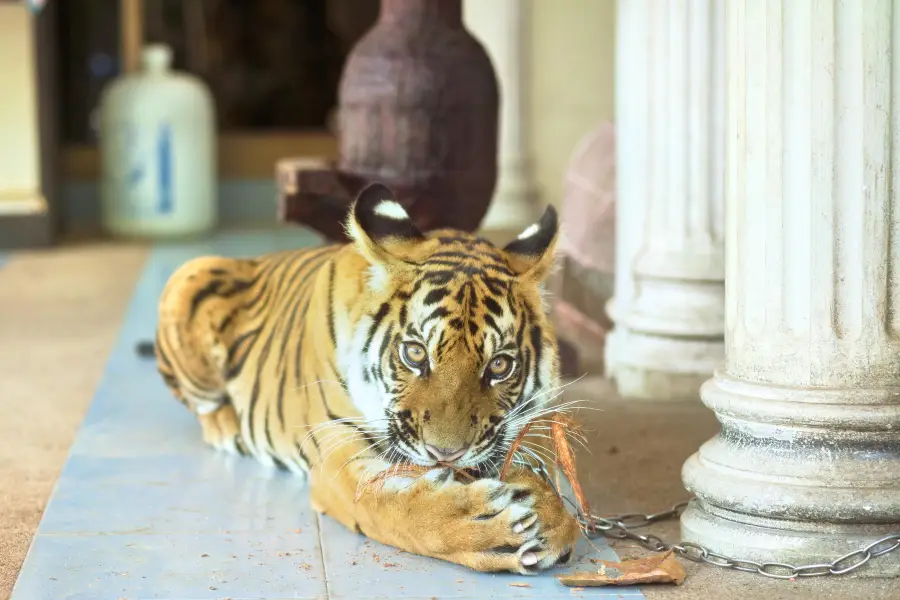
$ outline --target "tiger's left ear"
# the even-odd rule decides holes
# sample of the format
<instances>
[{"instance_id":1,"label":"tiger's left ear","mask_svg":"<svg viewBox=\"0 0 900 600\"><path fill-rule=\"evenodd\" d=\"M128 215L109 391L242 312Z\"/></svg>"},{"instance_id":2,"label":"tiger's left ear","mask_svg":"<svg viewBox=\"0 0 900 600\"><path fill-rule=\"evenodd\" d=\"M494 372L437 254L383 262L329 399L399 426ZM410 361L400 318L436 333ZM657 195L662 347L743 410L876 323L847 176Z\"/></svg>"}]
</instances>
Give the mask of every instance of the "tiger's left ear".
<instances>
[{"instance_id":1,"label":"tiger's left ear","mask_svg":"<svg viewBox=\"0 0 900 600\"><path fill-rule=\"evenodd\" d=\"M347 232L360 253L372 263L388 266L400 266L405 263L413 262L420 244L428 238L419 230L388 187L380 183L372 183L361 191L351 209L346 226Z\"/></svg>"},{"instance_id":2,"label":"tiger's left ear","mask_svg":"<svg viewBox=\"0 0 900 600\"><path fill-rule=\"evenodd\" d=\"M512 269L522 277L538 282L543 282L552 270L555 260L555 251L559 233L559 229L557 212L552 205L548 205L540 220L528 227L503 249L507 255L507 259Z\"/></svg>"}]
</instances>

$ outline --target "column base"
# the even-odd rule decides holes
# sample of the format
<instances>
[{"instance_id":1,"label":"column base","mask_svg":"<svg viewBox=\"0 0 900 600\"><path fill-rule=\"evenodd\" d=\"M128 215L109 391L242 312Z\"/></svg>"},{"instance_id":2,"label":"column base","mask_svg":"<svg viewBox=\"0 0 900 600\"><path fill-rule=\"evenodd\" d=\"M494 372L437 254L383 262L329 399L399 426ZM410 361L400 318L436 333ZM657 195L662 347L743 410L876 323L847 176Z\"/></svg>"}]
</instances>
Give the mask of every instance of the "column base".
<instances>
[{"instance_id":1,"label":"column base","mask_svg":"<svg viewBox=\"0 0 900 600\"><path fill-rule=\"evenodd\" d=\"M827 523L817 523L756 517L715 507L694 498L681 517L681 540L696 543L715 553L729 558L765 563L786 563L796 566L827 563L861 548L884 536L900 531L900 524L864 524L858 525ZM900 577L900 549L873 559L852 573L861 577ZM848 566L856 561L851 559L839 566Z\"/></svg>"},{"instance_id":2,"label":"column base","mask_svg":"<svg viewBox=\"0 0 900 600\"><path fill-rule=\"evenodd\" d=\"M685 488L698 498L681 518L684 538L720 554L761 562L820 564L830 562L886 535L900 532L900 433L896 426L900 412L897 388L837 388L789 386L738 379L720 371L701 388L703 404L715 411L722 430L686 461L681 472ZM872 561L867 576L900 576L900 550Z\"/></svg>"},{"instance_id":3,"label":"column base","mask_svg":"<svg viewBox=\"0 0 900 600\"><path fill-rule=\"evenodd\" d=\"M606 359L606 371L609 377L615 381L618 393L625 398L656 400L673 400L698 399L701 386L721 363L724 355L724 345L723 341L687 339L650 335L630 330L624 327L617 327L607 336Z\"/></svg>"}]
</instances>

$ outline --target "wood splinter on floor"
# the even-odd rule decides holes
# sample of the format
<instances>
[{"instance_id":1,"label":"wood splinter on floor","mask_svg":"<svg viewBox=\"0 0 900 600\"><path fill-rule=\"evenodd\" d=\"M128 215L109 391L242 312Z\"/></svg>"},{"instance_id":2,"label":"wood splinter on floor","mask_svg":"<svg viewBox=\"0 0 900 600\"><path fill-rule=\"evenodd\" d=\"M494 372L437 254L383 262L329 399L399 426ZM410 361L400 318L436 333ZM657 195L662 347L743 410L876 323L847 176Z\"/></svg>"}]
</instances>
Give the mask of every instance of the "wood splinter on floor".
<instances>
[{"instance_id":1,"label":"wood splinter on floor","mask_svg":"<svg viewBox=\"0 0 900 600\"><path fill-rule=\"evenodd\" d=\"M621 562L599 561L601 565L599 572L579 572L556 576L564 586L593 587L613 585L622 586L655 583L672 583L679 586L687 576L683 568L671 549L663 553L643 558L626 560Z\"/></svg>"}]
</instances>

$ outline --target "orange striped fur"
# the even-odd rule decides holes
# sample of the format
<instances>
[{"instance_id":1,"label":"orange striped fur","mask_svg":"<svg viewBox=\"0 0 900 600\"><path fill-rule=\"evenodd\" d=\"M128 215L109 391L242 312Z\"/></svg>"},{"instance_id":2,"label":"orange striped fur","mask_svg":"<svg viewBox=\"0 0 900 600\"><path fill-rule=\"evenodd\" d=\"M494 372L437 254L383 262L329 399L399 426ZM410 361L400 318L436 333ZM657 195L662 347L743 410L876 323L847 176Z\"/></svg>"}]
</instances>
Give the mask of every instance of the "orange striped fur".
<instances>
[{"instance_id":1,"label":"orange striped fur","mask_svg":"<svg viewBox=\"0 0 900 600\"><path fill-rule=\"evenodd\" d=\"M505 484L496 478L510 444L526 421L544 408L558 380L556 341L542 301L541 286L551 267L557 236L557 213L550 207L543 218L503 249L467 233L445 230L421 234L385 186L375 184L360 193L346 225L353 243L276 253L250 259L204 257L187 262L170 277L160 301L156 349L158 369L175 396L197 415L205 441L217 448L246 455L309 479L313 507L358 532L401 549L458 563L479 570L533 573L569 560L580 531L549 483L524 465L512 468ZM356 495L366 481L395 465L436 466L423 477L389 477L376 491ZM480 475L475 481L454 479L452 467L464 467Z\"/></svg>"}]
</instances>

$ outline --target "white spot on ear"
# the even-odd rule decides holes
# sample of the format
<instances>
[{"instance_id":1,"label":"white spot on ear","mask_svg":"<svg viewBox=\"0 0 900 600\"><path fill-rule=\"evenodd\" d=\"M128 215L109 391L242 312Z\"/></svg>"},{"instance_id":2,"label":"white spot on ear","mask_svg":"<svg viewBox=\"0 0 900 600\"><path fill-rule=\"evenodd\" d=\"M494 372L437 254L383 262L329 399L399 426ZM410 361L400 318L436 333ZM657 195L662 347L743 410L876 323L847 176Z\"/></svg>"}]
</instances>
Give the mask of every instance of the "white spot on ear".
<instances>
[{"instance_id":1,"label":"white spot on ear","mask_svg":"<svg viewBox=\"0 0 900 600\"><path fill-rule=\"evenodd\" d=\"M379 203L374 209L374 213L382 217L400 221L409 220L408 214L400 204L394 201L387 200Z\"/></svg>"},{"instance_id":2,"label":"white spot on ear","mask_svg":"<svg viewBox=\"0 0 900 600\"><path fill-rule=\"evenodd\" d=\"M521 233L517 237L518 240L522 240L533 236L539 232L540 228L538 224L534 223L529 226Z\"/></svg>"}]
</instances>

